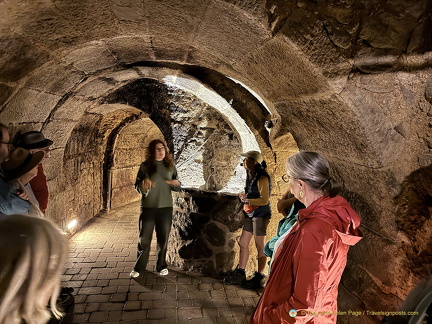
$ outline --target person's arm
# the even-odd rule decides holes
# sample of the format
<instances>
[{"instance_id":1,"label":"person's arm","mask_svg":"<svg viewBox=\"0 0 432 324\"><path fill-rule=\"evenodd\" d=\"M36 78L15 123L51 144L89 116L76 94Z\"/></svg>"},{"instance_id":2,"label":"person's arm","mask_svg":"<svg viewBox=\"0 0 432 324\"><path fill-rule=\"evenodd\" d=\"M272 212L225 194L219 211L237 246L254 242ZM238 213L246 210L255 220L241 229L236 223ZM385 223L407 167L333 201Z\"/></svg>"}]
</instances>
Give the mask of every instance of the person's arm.
<instances>
[{"instance_id":1,"label":"person's arm","mask_svg":"<svg viewBox=\"0 0 432 324\"><path fill-rule=\"evenodd\" d=\"M174 167L172 178L172 180L170 180L164 181L171 186L171 190L176 191L180 191L181 187L180 189L181 184L179 180L178 181L178 176L176 168Z\"/></svg>"},{"instance_id":2,"label":"person's arm","mask_svg":"<svg viewBox=\"0 0 432 324\"><path fill-rule=\"evenodd\" d=\"M144 188L143 183L143 182L147 181L151 182L147 173L147 169L145 165L145 163L142 163L138 171L136 178L135 185L134 185L137 192L141 194L146 194L144 193L150 189L151 188ZM146 183L146 187L148 187L148 185L150 184Z\"/></svg>"},{"instance_id":3,"label":"person's arm","mask_svg":"<svg viewBox=\"0 0 432 324\"><path fill-rule=\"evenodd\" d=\"M248 199L248 204L251 206L263 206L268 204L269 202L270 191L269 186L269 180L267 176L261 176L258 180L257 184L259 193L260 193L260 197L258 198L252 199Z\"/></svg>"},{"instance_id":4,"label":"person's arm","mask_svg":"<svg viewBox=\"0 0 432 324\"><path fill-rule=\"evenodd\" d=\"M293 196L291 193L290 189L288 187L288 189L282 197L281 199L285 199L292 198Z\"/></svg>"},{"instance_id":5,"label":"person's arm","mask_svg":"<svg viewBox=\"0 0 432 324\"><path fill-rule=\"evenodd\" d=\"M30 204L29 201L22 199L15 194L16 189L14 189L11 185L7 183L0 179L0 213L7 215L20 214L27 214L30 208Z\"/></svg>"},{"instance_id":6,"label":"person's arm","mask_svg":"<svg viewBox=\"0 0 432 324\"><path fill-rule=\"evenodd\" d=\"M329 271L326 259L327 253L331 244L332 235L332 231L326 223L314 220L301 230L300 237L293 258L293 265L292 269L294 269L292 286L294 290L290 296L288 295L286 301L278 305L273 305L269 306L264 309L264 317L268 319L272 323L279 323L281 319L285 319L287 323L306 323L320 311L316 309L316 304L322 297L319 295L323 292L323 288L329 275ZM289 311L293 309L298 312L295 319L289 316ZM278 261L283 263L283 260Z\"/></svg>"},{"instance_id":7,"label":"person's arm","mask_svg":"<svg viewBox=\"0 0 432 324\"><path fill-rule=\"evenodd\" d=\"M285 217L287 214L287 209L288 209L293 205L296 200L295 196L290 198L283 198L278 200L277 207L278 212L283 214Z\"/></svg>"}]
</instances>

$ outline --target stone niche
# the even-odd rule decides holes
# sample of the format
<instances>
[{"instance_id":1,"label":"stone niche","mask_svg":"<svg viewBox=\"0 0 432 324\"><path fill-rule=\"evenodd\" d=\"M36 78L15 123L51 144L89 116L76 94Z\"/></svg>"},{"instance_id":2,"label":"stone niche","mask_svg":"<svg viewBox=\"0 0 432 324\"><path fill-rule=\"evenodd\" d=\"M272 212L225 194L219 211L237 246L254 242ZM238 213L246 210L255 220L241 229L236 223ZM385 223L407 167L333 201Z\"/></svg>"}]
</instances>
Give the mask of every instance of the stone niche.
<instances>
[{"instance_id":1,"label":"stone niche","mask_svg":"<svg viewBox=\"0 0 432 324\"><path fill-rule=\"evenodd\" d=\"M238 192L238 183L244 184L244 178L241 173L237 173L236 169L239 165L242 149L239 135L229 122L231 116L223 115L210 105L204 102L193 94L172 86L167 85L151 79L140 79L126 85L109 95L104 102L110 104L126 104L143 111L160 131L168 145L175 161L180 180L183 186L205 190L231 192ZM127 183L121 185L126 188ZM135 170L133 176L137 175ZM132 180L129 185L133 185Z\"/></svg>"},{"instance_id":2,"label":"stone niche","mask_svg":"<svg viewBox=\"0 0 432 324\"><path fill-rule=\"evenodd\" d=\"M190 189L186 189L175 194L174 201L173 225L168 246L168 262L185 270L193 271L213 276L233 269L238 262L238 248L237 240L241 233L244 217L238 197L234 195Z\"/></svg>"}]
</instances>

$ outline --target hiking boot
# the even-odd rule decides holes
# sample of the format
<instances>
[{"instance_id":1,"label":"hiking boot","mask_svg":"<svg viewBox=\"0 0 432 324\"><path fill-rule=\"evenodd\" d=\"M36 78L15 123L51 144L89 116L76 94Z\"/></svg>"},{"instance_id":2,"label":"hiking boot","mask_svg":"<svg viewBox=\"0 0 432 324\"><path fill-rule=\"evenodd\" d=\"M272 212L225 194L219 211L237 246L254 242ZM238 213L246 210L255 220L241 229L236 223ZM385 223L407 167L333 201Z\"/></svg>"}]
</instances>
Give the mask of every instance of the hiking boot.
<instances>
[{"instance_id":1,"label":"hiking boot","mask_svg":"<svg viewBox=\"0 0 432 324\"><path fill-rule=\"evenodd\" d=\"M259 289L264 288L265 275L255 272L254 276L251 279L243 281L242 286L243 288L256 290Z\"/></svg>"},{"instance_id":2,"label":"hiking boot","mask_svg":"<svg viewBox=\"0 0 432 324\"><path fill-rule=\"evenodd\" d=\"M238 269L236 269L236 270L232 272L233 273L227 276L227 277L223 279L223 283L228 284L233 284L231 285L237 284L241 284L246 278L245 272Z\"/></svg>"},{"instance_id":3,"label":"hiking boot","mask_svg":"<svg viewBox=\"0 0 432 324\"><path fill-rule=\"evenodd\" d=\"M74 292L74 288L72 287L62 287L61 290L60 294L63 295L68 295L73 293Z\"/></svg>"}]
</instances>

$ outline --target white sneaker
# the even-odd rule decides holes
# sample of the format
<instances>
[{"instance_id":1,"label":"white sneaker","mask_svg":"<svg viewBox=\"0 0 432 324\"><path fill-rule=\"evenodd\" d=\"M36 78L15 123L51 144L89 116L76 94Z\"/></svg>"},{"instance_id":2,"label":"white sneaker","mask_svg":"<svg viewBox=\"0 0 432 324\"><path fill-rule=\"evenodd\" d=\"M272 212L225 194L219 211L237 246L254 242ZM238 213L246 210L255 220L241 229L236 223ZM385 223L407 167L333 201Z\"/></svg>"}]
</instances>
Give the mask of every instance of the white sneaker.
<instances>
[{"instance_id":1,"label":"white sneaker","mask_svg":"<svg viewBox=\"0 0 432 324\"><path fill-rule=\"evenodd\" d=\"M136 278L140 277L140 273L134 270L132 270L130 274L130 277L135 278Z\"/></svg>"},{"instance_id":2,"label":"white sneaker","mask_svg":"<svg viewBox=\"0 0 432 324\"><path fill-rule=\"evenodd\" d=\"M167 268L165 268L163 269L159 272L160 277L161 276L165 276L169 274L169 270Z\"/></svg>"}]
</instances>

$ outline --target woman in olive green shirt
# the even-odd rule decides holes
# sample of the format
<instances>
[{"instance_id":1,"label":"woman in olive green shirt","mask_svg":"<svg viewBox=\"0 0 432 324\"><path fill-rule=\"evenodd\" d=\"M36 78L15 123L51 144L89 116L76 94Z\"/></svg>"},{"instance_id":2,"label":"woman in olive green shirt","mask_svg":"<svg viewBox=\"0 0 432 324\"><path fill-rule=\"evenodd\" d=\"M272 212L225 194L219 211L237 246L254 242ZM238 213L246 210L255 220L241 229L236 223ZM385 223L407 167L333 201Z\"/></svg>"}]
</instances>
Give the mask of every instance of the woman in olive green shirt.
<instances>
[{"instance_id":1,"label":"woman in olive green shirt","mask_svg":"<svg viewBox=\"0 0 432 324\"><path fill-rule=\"evenodd\" d=\"M133 270L129 275L134 278L140 277L146 269L148 261L153 231L155 228L157 241L158 251L156 267L156 271L161 275L167 275L168 273L166 258L168 240L172 222L173 202L171 191L180 189L180 183L177 178L177 172L172 158L168 151L166 144L161 140L157 139L150 142L147 150L146 159L141 165L136 178L135 187L138 192L142 195L141 202L141 212L139 222L139 230L140 234L138 246L138 257Z\"/></svg>"}]
</instances>

